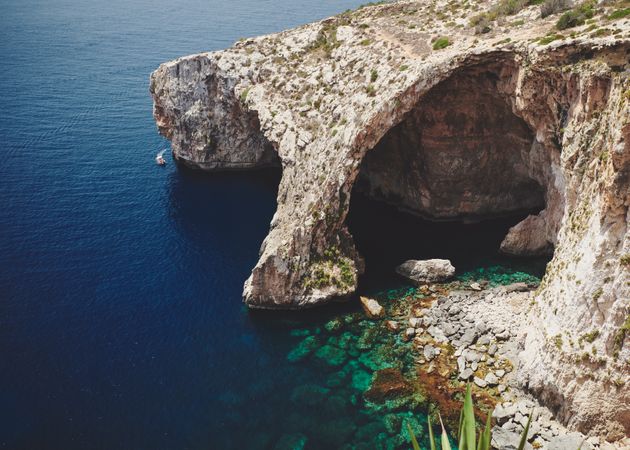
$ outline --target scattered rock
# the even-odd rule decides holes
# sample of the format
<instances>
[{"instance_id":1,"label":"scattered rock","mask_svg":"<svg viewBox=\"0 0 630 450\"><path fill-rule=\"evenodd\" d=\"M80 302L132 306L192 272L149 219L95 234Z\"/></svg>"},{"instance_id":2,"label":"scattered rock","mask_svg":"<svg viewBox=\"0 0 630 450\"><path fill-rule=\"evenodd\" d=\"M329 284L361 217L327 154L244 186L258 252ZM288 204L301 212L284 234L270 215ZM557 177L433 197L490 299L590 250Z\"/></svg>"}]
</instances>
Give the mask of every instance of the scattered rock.
<instances>
[{"instance_id":1,"label":"scattered rock","mask_svg":"<svg viewBox=\"0 0 630 450\"><path fill-rule=\"evenodd\" d=\"M473 382L478 386L482 388L486 387L487 385L486 381L480 378L475 376Z\"/></svg>"},{"instance_id":2,"label":"scattered rock","mask_svg":"<svg viewBox=\"0 0 630 450\"><path fill-rule=\"evenodd\" d=\"M481 291L482 289L482 288L479 283L475 282L473 283L471 283L470 286L471 289L477 291Z\"/></svg>"},{"instance_id":3,"label":"scattered rock","mask_svg":"<svg viewBox=\"0 0 630 450\"><path fill-rule=\"evenodd\" d=\"M424 356L427 361L430 361L437 356L440 352L437 348L431 345L426 345L424 348L423 352Z\"/></svg>"},{"instance_id":4,"label":"scattered rock","mask_svg":"<svg viewBox=\"0 0 630 450\"><path fill-rule=\"evenodd\" d=\"M457 359L458 370L460 373L464 371L466 368L466 358L462 355L460 355Z\"/></svg>"},{"instance_id":5,"label":"scattered rock","mask_svg":"<svg viewBox=\"0 0 630 450\"><path fill-rule=\"evenodd\" d=\"M368 317L373 319L375 318L379 318L383 317L385 313L384 309L376 300L361 296L360 295L360 300L363 308L365 312Z\"/></svg>"},{"instance_id":6,"label":"scattered rock","mask_svg":"<svg viewBox=\"0 0 630 450\"><path fill-rule=\"evenodd\" d=\"M400 275L410 280L416 284L421 285L427 283L443 282L455 275L455 269L449 260L439 259L432 259L428 260L409 260L397 267L396 272Z\"/></svg>"},{"instance_id":7,"label":"scattered rock","mask_svg":"<svg viewBox=\"0 0 630 450\"><path fill-rule=\"evenodd\" d=\"M566 434L557 436L552 438L549 443L548 448L555 450L574 450L579 448L581 450L592 450L593 446L588 442L584 442L584 436L579 433L574 432Z\"/></svg>"},{"instance_id":8,"label":"scattered rock","mask_svg":"<svg viewBox=\"0 0 630 450\"><path fill-rule=\"evenodd\" d=\"M459 376L460 380L464 380L465 381L470 379L474 372L469 368L465 368L464 370L460 372Z\"/></svg>"},{"instance_id":9,"label":"scattered rock","mask_svg":"<svg viewBox=\"0 0 630 450\"><path fill-rule=\"evenodd\" d=\"M477 332L475 328L468 328L464 333L461 338L460 341L460 345L463 346L467 347L474 343L477 337Z\"/></svg>"},{"instance_id":10,"label":"scattered rock","mask_svg":"<svg viewBox=\"0 0 630 450\"><path fill-rule=\"evenodd\" d=\"M520 442L520 436L518 433L507 430L501 427L494 426L492 430L492 440L491 444L493 449L504 450L517 450ZM533 450L531 445L526 442L525 449L529 450Z\"/></svg>"},{"instance_id":11,"label":"scattered rock","mask_svg":"<svg viewBox=\"0 0 630 450\"><path fill-rule=\"evenodd\" d=\"M391 320L387 320L385 323L386 327L391 331L397 331L399 328L399 323L395 321Z\"/></svg>"},{"instance_id":12,"label":"scattered rock","mask_svg":"<svg viewBox=\"0 0 630 450\"><path fill-rule=\"evenodd\" d=\"M530 288L527 284L522 282L517 282L519 283L514 283L502 287L502 291L506 293L519 292L525 292L530 290Z\"/></svg>"},{"instance_id":13,"label":"scattered rock","mask_svg":"<svg viewBox=\"0 0 630 450\"><path fill-rule=\"evenodd\" d=\"M488 334L484 334L477 339L477 344L480 345L488 345L490 342L490 337Z\"/></svg>"},{"instance_id":14,"label":"scattered rock","mask_svg":"<svg viewBox=\"0 0 630 450\"><path fill-rule=\"evenodd\" d=\"M502 332L495 335L496 339L504 341L507 340L510 338L510 334L508 330L506 330Z\"/></svg>"},{"instance_id":15,"label":"scattered rock","mask_svg":"<svg viewBox=\"0 0 630 450\"><path fill-rule=\"evenodd\" d=\"M453 335L458 332L458 327L450 323L447 323L442 326L442 329L445 335L449 337Z\"/></svg>"},{"instance_id":16,"label":"scattered rock","mask_svg":"<svg viewBox=\"0 0 630 450\"><path fill-rule=\"evenodd\" d=\"M428 333L438 342L447 342L448 340L444 334L440 329L435 326L430 326L427 330Z\"/></svg>"},{"instance_id":17,"label":"scattered rock","mask_svg":"<svg viewBox=\"0 0 630 450\"><path fill-rule=\"evenodd\" d=\"M498 384L499 380L499 378L493 373L491 372L487 374L485 378L486 383L490 386L495 386Z\"/></svg>"},{"instance_id":18,"label":"scattered rock","mask_svg":"<svg viewBox=\"0 0 630 450\"><path fill-rule=\"evenodd\" d=\"M497 421L497 423L502 424L507 420L515 415L516 411L516 407L508 402L503 404L498 404L495 408L492 415Z\"/></svg>"}]
</instances>

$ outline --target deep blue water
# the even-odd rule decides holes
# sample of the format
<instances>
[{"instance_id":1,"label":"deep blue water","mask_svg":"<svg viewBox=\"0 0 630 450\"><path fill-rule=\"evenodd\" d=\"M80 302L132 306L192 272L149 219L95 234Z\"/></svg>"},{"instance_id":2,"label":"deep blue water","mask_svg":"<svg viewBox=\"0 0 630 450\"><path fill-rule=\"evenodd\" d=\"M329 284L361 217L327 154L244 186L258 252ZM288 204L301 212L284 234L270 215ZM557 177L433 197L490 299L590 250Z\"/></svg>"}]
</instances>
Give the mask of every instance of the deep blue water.
<instances>
[{"instance_id":1,"label":"deep blue water","mask_svg":"<svg viewBox=\"0 0 630 450\"><path fill-rule=\"evenodd\" d=\"M308 437L307 449L336 448L341 442L364 442L363 448L377 448L376 444L364 444L377 435L384 443L383 423L363 408L360 393L368 377L369 358L358 364L357 335L317 337L334 347L345 345L350 357L343 370L317 362L288 363L287 355L306 333L319 334L324 323L338 315L353 312L357 305L326 308L306 314L248 313L241 303L242 284L254 264L275 207L278 172L207 174L178 170L170 160L166 168L156 167L153 157L168 143L158 136L152 119L147 77L160 63L182 55L227 47L239 38L277 31L357 6L361 0L237 0L232 2L189 0L3 0L0 18L0 143L2 150L0 169L0 447L12 449L196 449L269 448L295 439L297 431ZM352 388L338 387L339 377L353 373ZM364 230L364 251L380 230ZM467 253L456 243L450 242L452 252ZM361 322L355 324L364 333L372 324ZM382 250L377 244L372 253L380 261ZM358 212L359 222L370 219Z\"/></svg>"},{"instance_id":2,"label":"deep blue water","mask_svg":"<svg viewBox=\"0 0 630 450\"><path fill-rule=\"evenodd\" d=\"M177 170L171 162L164 170L153 163L154 153L166 143L158 136L151 115L148 76L160 63L190 53L227 47L241 37L278 31L358 6L359 0L151 0L2 0L0 20L0 262L0 448L128 449L229 448L218 438L230 412L225 405L244 396L252 407L240 409L255 415L255 387L260 371L269 371L275 360L284 359L283 343L272 328L284 326L282 320L258 320L243 310L240 298L243 283L255 261L275 207L275 174L208 176Z\"/></svg>"}]
</instances>

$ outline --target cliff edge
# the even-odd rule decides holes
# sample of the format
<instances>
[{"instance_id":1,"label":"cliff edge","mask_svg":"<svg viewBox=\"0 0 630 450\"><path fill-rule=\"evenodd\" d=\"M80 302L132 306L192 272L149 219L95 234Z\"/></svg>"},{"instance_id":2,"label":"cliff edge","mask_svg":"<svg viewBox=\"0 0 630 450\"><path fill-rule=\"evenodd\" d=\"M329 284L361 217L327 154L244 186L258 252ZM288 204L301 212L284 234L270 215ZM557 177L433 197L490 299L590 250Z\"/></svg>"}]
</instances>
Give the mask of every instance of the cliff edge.
<instances>
[{"instance_id":1,"label":"cliff edge","mask_svg":"<svg viewBox=\"0 0 630 450\"><path fill-rule=\"evenodd\" d=\"M170 140L176 160L206 170L247 169L271 166L282 167L277 208L258 261L244 287L245 302L252 308L301 309L353 294L364 263L345 224L352 189L437 221L477 219L537 208L542 211L511 228L502 245L503 252L520 255L554 253L529 312L518 370L519 383L551 407L568 426L615 440L630 434L630 391L627 386L629 372L630 246L628 227L630 197L630 19L628 1L572 4L559 1L527 6L526 2L429 2L405 1L365 7L288 31L240 41L228 50L187 56L161 65L151 76L154 115L160 132Z\"/></svg>"}]
</instances>

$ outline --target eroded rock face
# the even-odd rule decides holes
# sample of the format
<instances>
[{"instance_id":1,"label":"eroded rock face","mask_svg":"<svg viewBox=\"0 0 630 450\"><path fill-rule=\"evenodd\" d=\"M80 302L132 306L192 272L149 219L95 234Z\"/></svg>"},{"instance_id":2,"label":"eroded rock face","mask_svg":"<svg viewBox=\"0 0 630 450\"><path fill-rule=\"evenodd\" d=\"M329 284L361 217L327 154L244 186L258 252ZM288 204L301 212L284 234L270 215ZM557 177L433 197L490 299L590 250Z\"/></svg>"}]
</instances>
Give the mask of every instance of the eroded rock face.
<instances>
[{"instance_id":1,"label":"eroded rock face","mask_svg":"<svg viewBox=\"0 0 630 450\"><path fill-rule=\"evenodd\" d=\"M501 244L500 249L503 253L522 256L532 256L550 254L554 251L551 242L548 240L546 230L546 223L542 215L531 215L510 229L504 240Z\"/></svg>"},{"instance_id":2,"label":"eroded rock face","mask_svg":"<svg viewBox=\"0 0 630 450\"><path fill-rule=\"evenodd\" d=\"M401 123L387 132L375 148L369 151L363 160L356 186L370 195L411 212L435 219L452 219L485 218L519 211L540 210L544 208L544 189L531 175L529 154L532 149L533 135L526 123L512 112L510 104L499 89L501 81L515 75L516 69L512 61L501 56L485 65L476 65L457 72L439 83L422 97Z\"/></svg>"},{"instance_id":3,"label":"eroded rock face","mask_svg":"<svg viewBox=\"0 0 630 450\"><path fill-rule=\"evenodd\" d=\"M458 4L443 10L444 22L436 21L433 5L423 2L403 2L362 9L282 33L245 40L224 51L194 55L163 64L150 78L159 131L171 140L174 158L207 170L252 168L280 163L283 173L278 192L278 206L257 263L244 287L244 300L251 308L300 309L352 294L364 264L344 223L353 186L412 212L440 219L480 218L522 209L545 209L509 231L503 251L529 255L554 246L554 256L532 305L518 374L521 384L546 402L567 425L613 439L630 432L630 393L618 380L627 380L628 334L620 333L630 308L628 219L630 202L630 84L629 80L630 24L627 19L608 24L611 7L601 6L594 23L615 27L614 35L589 32L587 24L552 42L538 40L552 30L557 16L542 20L537 6L528 7L509 21L494 22L490 33L476 36L467 21L471 12ZM443 50L432 50L431 38L447 34L452 44ZM581 335L596 329L600 334L585 346ZM582 358L585 351L597 357ZM480 1L479 10L490 6Z\"/></svg>"}]
</instances>

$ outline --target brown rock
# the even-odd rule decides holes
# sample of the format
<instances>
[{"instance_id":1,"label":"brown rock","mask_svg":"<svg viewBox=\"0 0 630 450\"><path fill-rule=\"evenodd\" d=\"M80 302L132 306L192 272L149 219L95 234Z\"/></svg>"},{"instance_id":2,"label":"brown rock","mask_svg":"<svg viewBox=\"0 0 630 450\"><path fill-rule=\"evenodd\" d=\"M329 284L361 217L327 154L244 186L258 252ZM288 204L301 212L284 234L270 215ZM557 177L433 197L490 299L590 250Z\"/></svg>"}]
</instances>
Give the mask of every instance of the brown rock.
<instances>
[{"instance_id":1,"label":"brown rock","mask_svg":"<svg viewBox=\"0 0 630 450\"><path fill-rule=\"evenodd\" d=\"M374 376L369 389L365 392L364 396L368 400L375 403L382 403L389 400L411 394L413 390L412 386L406 381L399 369L392 368L388 368L377 371Z\"/></svg>"}]
</instances>

